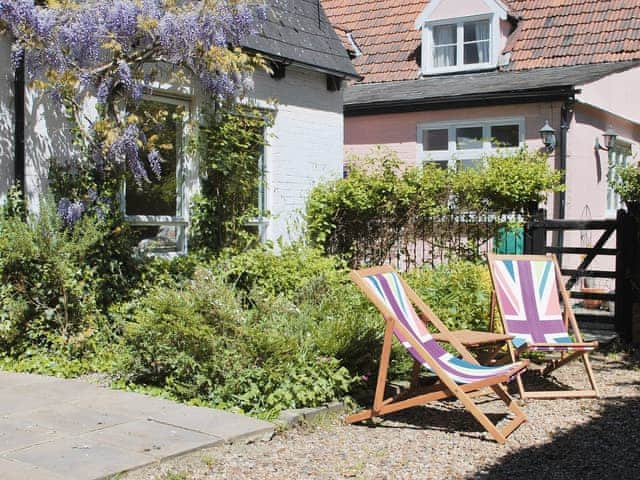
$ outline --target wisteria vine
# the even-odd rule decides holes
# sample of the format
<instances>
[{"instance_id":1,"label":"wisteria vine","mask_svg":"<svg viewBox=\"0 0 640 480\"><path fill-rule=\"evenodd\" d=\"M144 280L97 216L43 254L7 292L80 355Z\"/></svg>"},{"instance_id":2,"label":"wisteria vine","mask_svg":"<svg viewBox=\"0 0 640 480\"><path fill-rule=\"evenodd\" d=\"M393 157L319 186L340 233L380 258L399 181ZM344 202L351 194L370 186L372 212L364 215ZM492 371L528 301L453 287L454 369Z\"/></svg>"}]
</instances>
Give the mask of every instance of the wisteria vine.
<instances>
[{"instance_id":1,"label":"wisteria vine","mask_svg":"<svg viewBox=\"0 0 640 480\"><path fill-rule=\"evenodd\" d=\"M243 38L255 32L260 22L266 18L266 6L239 0L202 0L198 1L158 0L95 0L89 3L78 0L49 0L47 7L37 6L33 0L0 0L0 31L10 32L13 38L11 60L15 67L22 61L33 85L45 89L61 102L83 149L83 158L91 161L91 165L116 175L124 175L127 168L139 185L149 180L149 171L158 178L161 173L161 155L157 147L145 138L138 118L128 114L142 98L144 92L154 79L153 64L166 64L173 72L198 81L205 95L212 102L232 100L250 88L250 77L259 61L245 54L238 48ZM85 112L88 95L98 100L97 118ZM63 210L74 213L69 218L77 217L81 208L66 198ZM143 145L148 153L145 159L139 155Z\"/></svg>"}]
</instances>

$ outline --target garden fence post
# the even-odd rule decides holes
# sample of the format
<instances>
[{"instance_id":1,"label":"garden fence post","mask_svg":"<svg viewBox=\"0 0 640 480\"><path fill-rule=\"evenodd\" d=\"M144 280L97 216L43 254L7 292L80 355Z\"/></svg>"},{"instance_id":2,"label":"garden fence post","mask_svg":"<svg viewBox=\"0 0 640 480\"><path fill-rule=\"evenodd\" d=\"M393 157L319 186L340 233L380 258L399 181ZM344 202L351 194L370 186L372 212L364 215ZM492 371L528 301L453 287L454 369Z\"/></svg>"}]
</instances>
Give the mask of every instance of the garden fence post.
<instances>
[{"instance_id":1,"label":"garden fence post","mask_svg":"<svg viewBox=\"0 0 640 480\"><path fill-rule=\"evenodd\" d=\"M616 259L616 272L615 307L614 315L616 333L625 341L632 341L632 323L634 298L634 290L632 286L632 280L639 277L638 260L635 253L636 249L637 228L635 216L622 209L617 212Z\"/></svg>"}]
</instances>

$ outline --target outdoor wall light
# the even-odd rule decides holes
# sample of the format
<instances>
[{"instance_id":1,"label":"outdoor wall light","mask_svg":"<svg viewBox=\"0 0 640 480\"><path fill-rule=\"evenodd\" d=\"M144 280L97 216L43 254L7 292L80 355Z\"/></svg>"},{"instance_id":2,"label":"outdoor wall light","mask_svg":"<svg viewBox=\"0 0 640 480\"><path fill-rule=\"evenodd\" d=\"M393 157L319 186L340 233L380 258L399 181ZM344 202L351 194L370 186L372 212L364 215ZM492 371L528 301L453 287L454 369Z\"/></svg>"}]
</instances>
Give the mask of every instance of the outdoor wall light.
<instances>
[{"instance_id":1,"label":"outdoor wall light","mask_svg":"<svg viewBox=\"0 0 640 480\"><path fill-rule=\"evenodd\" d=\"M556 146L556 141L555 130L549 124L548 120L546 120L544 125L539 131L541 139L545 147L546 153L552 153Z\"/></svg>"},{"instance_id":2,"label":"outdoor wall light","mask_svg":"<svg viewBox=\"0 0 640 480\"><path fill-rule=\"evenodd\" d=\"M598 150L611 151L615 149L617 137L618 135L616 131L609 127L603 135L605 146L601 145L599 140L596 136L595 147L596 151Z\"/></svg>"}]
</instances>

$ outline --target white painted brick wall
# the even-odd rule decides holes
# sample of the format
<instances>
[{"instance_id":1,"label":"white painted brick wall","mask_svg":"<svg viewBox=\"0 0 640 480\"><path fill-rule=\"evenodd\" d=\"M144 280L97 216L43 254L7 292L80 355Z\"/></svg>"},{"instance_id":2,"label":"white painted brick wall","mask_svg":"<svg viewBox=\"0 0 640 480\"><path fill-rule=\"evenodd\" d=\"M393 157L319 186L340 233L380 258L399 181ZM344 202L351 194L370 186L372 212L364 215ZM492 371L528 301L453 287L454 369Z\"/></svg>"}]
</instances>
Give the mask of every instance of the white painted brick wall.
<instances>
[{"instance_id":1,"label":"white painted brick wall","mask_svg":"<svg viewBox=\"0 0 640 480\"><path fill-rule=\"evenodd\" d=\"M257 73L255 80L255 97L261 100L278 99L275 123L268 135L270 145L266 148L267 192L267 207L272 214L266 233L266 239L290 241L301 233L301 215L304 210L307 196L312 187L319 182L341 176L343 168L343 105L342 92L329 92L326 87L326 75L315 72L288 67L284 79L274 80L262 73Z\"/></svg>"},{"instance_id":2,"label":"white painted brick wall","mask_svg":"<svg viewBox=\"0 0 640 480\"><path fill-rule=\"evenodd\" d=\"M277 99L275 123L267 134L270 144L266 149L265 156L267 176L266 181L267 208L272 214L266 230L266 239L290 241L301 233L301 218L308 192L318 182L338 177L343 173L343 105L342 92L329 92L326 87L326 75L317 72L289 67L283 80L274 80L261 71L255 74L255 98L265 102ZM57 107L48 96L28 90L26 110L26 191L33 209L37 209L39 194L46 189L48 163L51 158L65 159L73 155L68 128ZM0 196L6 189L6 185L13 179L13 99L10 88L13 76L9 66L0 68ZM9 58L8 45L0 42L0 58Z\"/></svg>"},{"instance_id":3,"label":"white painted brick wall","mask_svg":"<svg viewBox=\"0 0 640 480\"><path fill-rule=\"evenodd\" d=\"M14 132L13 127L14 123L13 110L13 72L9 66L10 54L10 46L6 36L0 36L0 75L0 202L5 198L7 190L13 181L14 175L14 157L13 150Z\"/></svg>"}]
</instances>

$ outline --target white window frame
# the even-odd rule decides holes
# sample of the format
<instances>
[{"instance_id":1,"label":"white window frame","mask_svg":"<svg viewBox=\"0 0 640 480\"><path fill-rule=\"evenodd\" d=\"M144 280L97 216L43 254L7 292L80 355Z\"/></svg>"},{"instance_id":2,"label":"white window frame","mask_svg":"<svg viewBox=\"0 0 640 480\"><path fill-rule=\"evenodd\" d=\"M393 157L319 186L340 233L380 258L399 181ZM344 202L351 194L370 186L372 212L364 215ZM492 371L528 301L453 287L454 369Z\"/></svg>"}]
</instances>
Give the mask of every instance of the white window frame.
<instances>
[{"instance_id":1,"label":"white window frame","mask_svg":"<svg viewBox=\"0 0 640 480\"><path fill-rule=\"evenodd\" d=\"M605 217L610 218L615 218L619 209L624 207L624 203L621 199L619 195L614 192L610 184L611 177L614 173L614 167L621 165L629 165L633 163L633 143L629 140L617 138L616 141L616 147L612 154L613 157L612 162L607 159L607 180L605 198ZM615 155L621 155L624 149L625 154L620 162L620 157ZM610 199L615 203L614 208L612 208L612 203Z\"/></svg>"},{"instance_id":2,"label":"white window frame","mask_svg":"<svg viewBox=\"0 0 640 480\"><path fill-rule=\"evenodd\" d=\"M443 74L457 72L473 71L490 69L496 67L499 54L500 17L494 13L463 17L459 18L425 22L422 31L422 73L426 75ZM464 24L488 19L490 32L489 37L490 44L489 49L489 54L490 58L488 62L464 65ZM435 26L446 25L451 25L456 24L457 34L457 65L444 67L435 67L433 60L434 47L433 30Z\"/></svg>"},{"instance_id":3,"label":"white window frame","mask_svg":"<svg viewBox=\"0 0 640 480\"><path fill-rule=\"evenodd\" d=\"M455 169L458 161L463 161L477 160L494 153L501 152L507 153L514 152L525 145L525 121L523 117L502 117L469 121L465 120L429 123L418 123L417 128L417 158L419 163L439 162L447 164L448 168ZM519 145L515 147L493 147L491 140L491 128L496 126L513 125L518 125L519 131ZM456 129L461 128L472 128L483 127L482 147L477 149L457 150ZM423 137L425 130L448 129L448 150L425 151L423 145Z\"/></svg>"},{"instance_id":4,"label":"white window frame","mask_svg":"<svg viewBox=\"0 0 640 480\"><path fill-rule=\"evenodd\" d=\"M169 252L155 252L151 249L143 253L147 254L171 257L186 254L188 246L189 209L191 193L193 189L192 180L188 171L197 171L197 166L194 159L189 155L184 147L187 142L189 120L192 118L192 98L171 92L164 92L154 91L153 94L143 96L143 100L171 105L182 106L185 110L185 117L182 124L182 131L178 138L178 144L176 172L176 215L127 215L126 210L126 181L122 181L121 192L121 210L126 222L133 226L174 226L178 228L179 234L176 241L176 250Z\"/></svg>"},{"instance_id":5,"label":"white window frame","mask_svg":"<svg viewBox=\"0 0 640 480\"><path fill-rule=\"evenodd\" d=\"M257 227L258 233L258 238L260 242L264 242L266 239L266 232L269 225L268 210L268 203L269 198L267 184L268 146L263 143L262 154L258 160L258 165L260 180L258 191L258 208L260 215L256 217L248 219L245 225ZM266 139L269 128L265 128L263 132L264 138Z\"/></svg>"}]
</instances>

